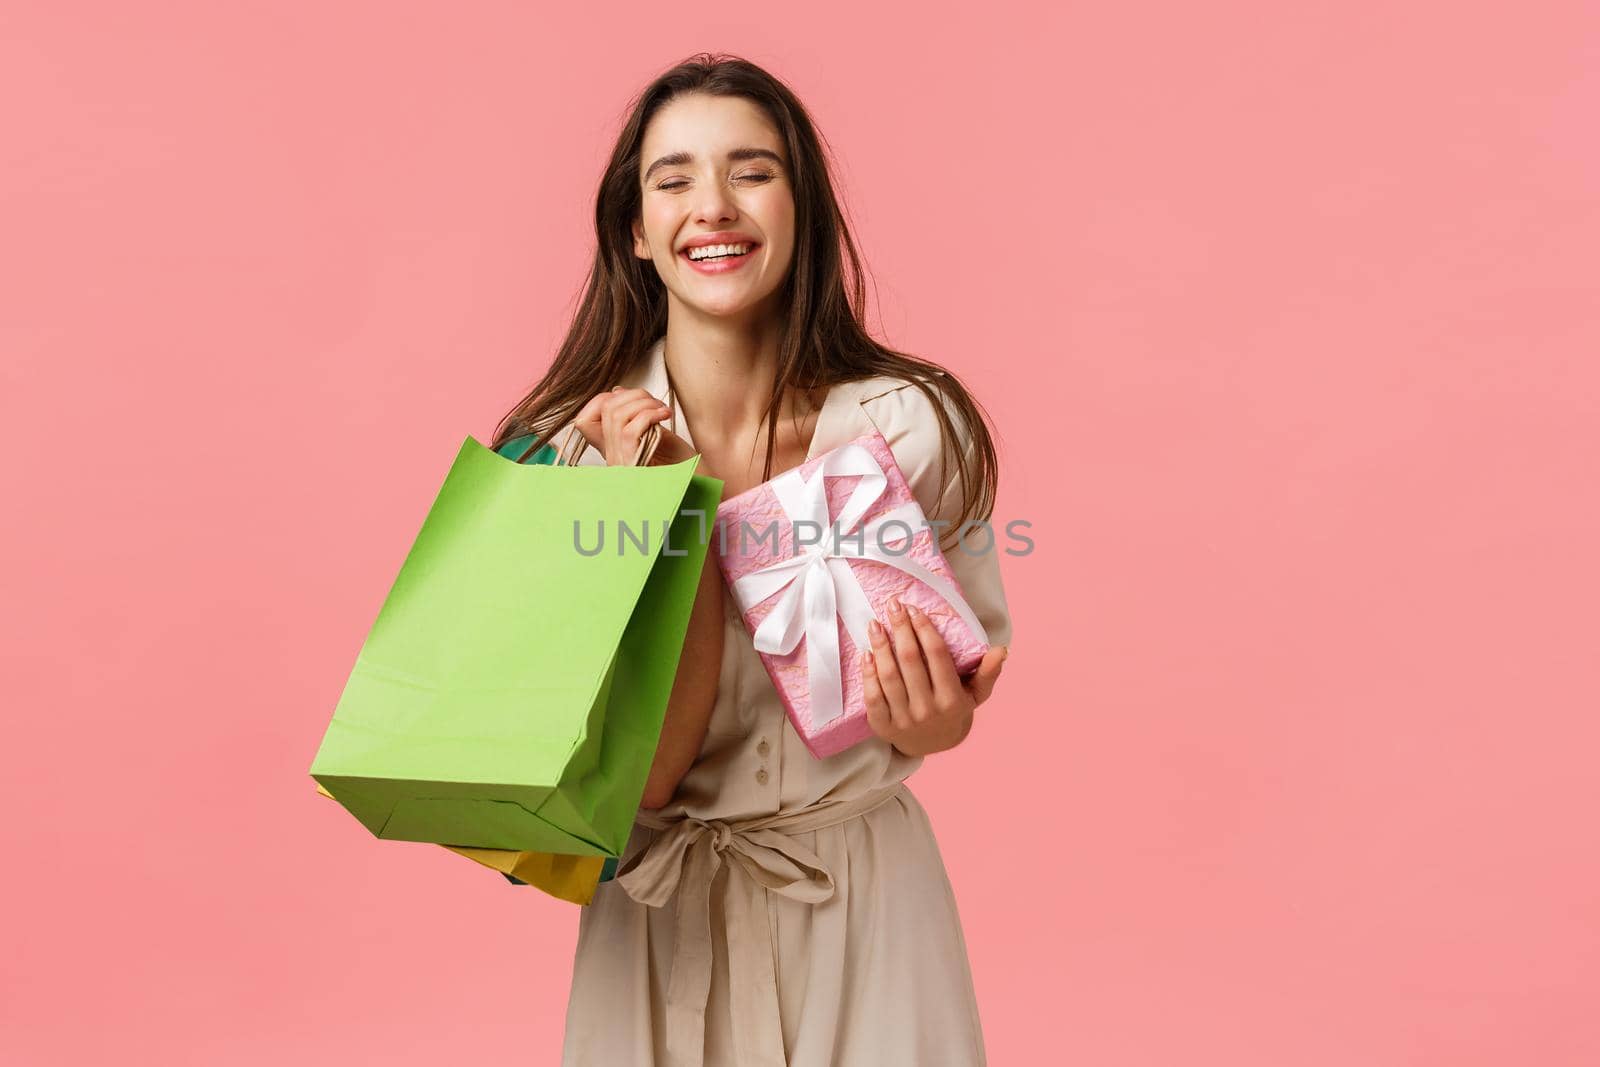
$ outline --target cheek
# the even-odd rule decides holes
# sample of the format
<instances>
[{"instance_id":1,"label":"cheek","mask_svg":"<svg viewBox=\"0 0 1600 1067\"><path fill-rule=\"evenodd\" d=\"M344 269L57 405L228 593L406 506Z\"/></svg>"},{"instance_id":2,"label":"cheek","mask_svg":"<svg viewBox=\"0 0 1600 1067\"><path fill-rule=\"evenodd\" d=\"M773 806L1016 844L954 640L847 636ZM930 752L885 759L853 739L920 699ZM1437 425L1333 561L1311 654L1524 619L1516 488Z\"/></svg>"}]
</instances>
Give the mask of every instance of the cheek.
<instances>
[{"instance_id":1,"label":"cheek","mask_svg":"<svg viewBox=\"0 0 1600 1067\"><path fill-rule=\"evenodd\" d=\"M768 233L773 242L791 250L795 244L795 217L792 203L786 199L779 204L774 205L774 209L768 213L769 223Z\"/></svg>"},{"instance_id":2,"label":"cheek","mask_svg":"<svg viewBox=\"0 0 1600 1067\"><path fill-rule=\"evenodd\" d=\"M642 213L641 218L645 239L649 243L653 256L660 257L666 255L670 257L672 246L672 236L675 224L669 212L658 209L653 210L647 207Z\"/></svg>"}]
</instances>

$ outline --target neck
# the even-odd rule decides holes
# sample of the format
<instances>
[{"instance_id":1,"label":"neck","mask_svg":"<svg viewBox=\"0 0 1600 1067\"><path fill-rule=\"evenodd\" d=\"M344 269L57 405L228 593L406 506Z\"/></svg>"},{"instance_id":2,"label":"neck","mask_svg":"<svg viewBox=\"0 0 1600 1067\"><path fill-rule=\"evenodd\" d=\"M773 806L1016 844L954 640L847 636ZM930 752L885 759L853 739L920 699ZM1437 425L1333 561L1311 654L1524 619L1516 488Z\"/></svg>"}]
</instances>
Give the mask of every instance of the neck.
<instances>
[{"instance_id":1,"label":"neck","mask_svg":"<svg viewBox=\"0 0 1600 1067\"><path fill-rule=\"evenodd\" d=\"M765 408L776 378L778 358L778 324L755 325L699 321L680 325L669 320L663 356L677 402L698 446L705 447L765 439ZM797 389L790 389L778 408L779 420L802 418L812 409L813 399Z\"/></svg>"}]
</instances>

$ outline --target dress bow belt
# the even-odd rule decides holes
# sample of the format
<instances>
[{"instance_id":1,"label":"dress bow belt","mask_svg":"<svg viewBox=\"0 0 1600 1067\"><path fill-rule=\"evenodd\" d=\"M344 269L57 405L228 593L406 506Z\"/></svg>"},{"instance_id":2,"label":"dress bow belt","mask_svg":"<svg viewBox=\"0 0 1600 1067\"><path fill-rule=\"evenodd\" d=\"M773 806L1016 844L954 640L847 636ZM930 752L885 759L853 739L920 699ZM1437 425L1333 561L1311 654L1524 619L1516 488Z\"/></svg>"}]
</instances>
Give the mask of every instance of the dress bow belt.
<instances>
[{"instance_id":1,"label":"dress bow belt","mask_svg":"<svg viewBox=\"0 0 1600 1067\"><path fill-rule=\"evenodd\" d=\"M767 898L769 892L812 904L830 899L835 889L832 875L814 853L790 836L842 824L900 795L902 782L852 798L733 822L685 817L666 821L642 809L635 818L637 823L664 833L621 865L614 880L634 900L652 907L664 906L679 891L674 948L667 995L667 1046L671 1067L701 1067L704 1061L705 1014L713 970L710 895L713 879L724 861L730 868L724 892L733 1034L739 1067L786 1067Z\"/></svg>"}]
</instances>

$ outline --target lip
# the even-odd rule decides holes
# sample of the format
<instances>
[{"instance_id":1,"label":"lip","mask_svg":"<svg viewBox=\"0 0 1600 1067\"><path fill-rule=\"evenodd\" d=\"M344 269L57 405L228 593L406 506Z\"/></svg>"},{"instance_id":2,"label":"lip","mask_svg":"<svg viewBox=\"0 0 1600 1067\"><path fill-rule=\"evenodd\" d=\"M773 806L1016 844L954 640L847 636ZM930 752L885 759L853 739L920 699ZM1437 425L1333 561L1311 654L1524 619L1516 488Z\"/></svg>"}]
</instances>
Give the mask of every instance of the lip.
<instances>
[{"instance_id":1,"label":"lip","mask_svg":"<svg viewBox=\"0 0 1600 1067\"><path fill-rule=\"evenodd\" d=\"M711 234L699 235L686 241L677 254L697 273L710 275L726 273L738 270L751 260L756 250L761 247L760 243L745 235L732 232L721 232ZM750 245L750 251L742 255L722 258L711 262L696 261L689 258L688 253L690 249L708 245L741 243Z\"/></svg>"},{"instance_id":2,"label":"lip","mask_svg":"<svg viewBox=\"0 0 1600 1067\"><path fill-rule=\"evenodd\" d=\"M685 252L691 248L717 244L749 243L753 245L760 244L747 235L734 231L719 231L711 233L697 235L685 241L678 251Z\"/></svg>"}]
</instances>

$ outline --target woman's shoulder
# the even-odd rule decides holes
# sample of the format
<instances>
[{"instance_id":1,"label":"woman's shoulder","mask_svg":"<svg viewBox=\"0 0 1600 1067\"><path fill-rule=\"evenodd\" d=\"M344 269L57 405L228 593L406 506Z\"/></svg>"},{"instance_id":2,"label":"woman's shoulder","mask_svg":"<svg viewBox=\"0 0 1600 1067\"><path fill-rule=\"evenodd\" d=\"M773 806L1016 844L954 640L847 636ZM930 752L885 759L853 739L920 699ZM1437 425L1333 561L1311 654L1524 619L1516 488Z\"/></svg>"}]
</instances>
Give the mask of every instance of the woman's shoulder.
<instances>
[{"instance_id":1,"label":"woman's shoulder","mask_svg":"<svg viewBox=\"0 0 1600 1067\"><path fill-rule=\"evenodd\" d=\"M971 428L967 426L960 407L947 391L954 382L948 378L942 383L931 377L917 379L897 374L882 374L850 383L858 401L881 430L887 424L908 432L919 439L926 439L930 432L937 441L939 426L936 403L944 408L957 434L962 440L963 449L970 445Z\"/></svg>"},{"instance_id":2,"label":"woman's shoulder","mask_svg":"<svg viewBox=\"0 0 1600 1067\"><path fill-rule=\"evenodd\" d=\"M960 487L955 484L962 458L971 456L975 448L972 433L959 407L932 381L919 382L899 375L880 375L855 384L861 409L869 423L883 436L918 502L929 517L943 517L953 501L959 507ZM945 407L954 437L947 445L935 404Z\"/></svg>"}]
</instances>

